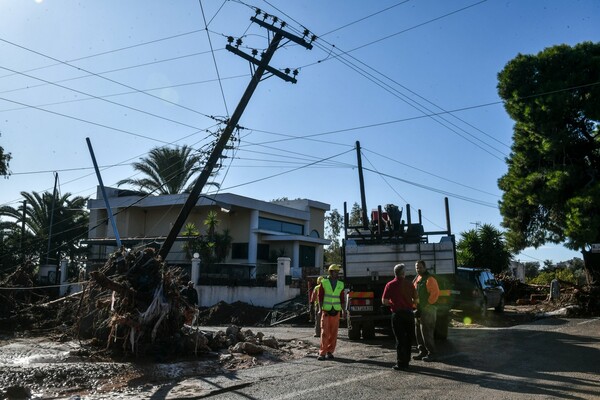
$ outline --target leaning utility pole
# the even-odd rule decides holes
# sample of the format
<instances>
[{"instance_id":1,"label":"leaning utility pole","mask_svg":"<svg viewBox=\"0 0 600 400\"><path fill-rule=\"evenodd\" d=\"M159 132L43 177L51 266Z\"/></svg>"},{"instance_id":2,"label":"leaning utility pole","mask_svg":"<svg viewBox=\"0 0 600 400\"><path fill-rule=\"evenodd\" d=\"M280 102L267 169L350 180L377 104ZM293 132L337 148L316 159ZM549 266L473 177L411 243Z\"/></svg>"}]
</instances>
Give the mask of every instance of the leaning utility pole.
<instances>
[{"instance_id":1,"label":"leaning utility pole","mask_svg":"<svg viewBox=\"0 0 600 400\"><path fill-rule=\"evenodd\" d=\"M312 49L312 45L303 39L265 22L252 17L251 21L273 32L274 36L268 48L259 59L244 53L230 45L225 46L228 50L258 66L236 109L228 121L195 184L180 212L158 254L164 261L169 253L173 244L189 215L199 198L202 190L213 170L241 117L252 95L265 72L269 72L285 80L295 83L295 79L284 74L268 65L283 38L288 39L308 49ZM229 38L231 43L234 38Z\"/></svg>"}]
</instances>

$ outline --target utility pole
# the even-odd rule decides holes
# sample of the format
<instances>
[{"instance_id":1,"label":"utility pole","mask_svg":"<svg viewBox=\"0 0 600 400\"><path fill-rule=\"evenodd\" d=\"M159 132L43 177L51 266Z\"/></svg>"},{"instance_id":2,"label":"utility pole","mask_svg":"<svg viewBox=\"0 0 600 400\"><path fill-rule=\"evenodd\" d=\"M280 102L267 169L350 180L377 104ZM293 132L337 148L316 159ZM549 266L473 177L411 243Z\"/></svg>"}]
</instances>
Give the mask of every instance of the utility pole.
<instances>
[{"instance_id":1,"label":"utility pole","mask_svg":"<svg viewBox=\"0 0 600 400\"><path fill-rule=\"evenodd\" d=\"M366 197L364 183L362 163L361 149L360 142L356 140L356 148L358 169L359 177L359 181L361 197L362 215L363 228L368 230L369 226L369 222L368 215L366 207Z\"/></svg>"},{"instance_id":2,"label":"utility pole","mask_svg":"<svg viewBox=\"0 0 600 400\"><path fill-rule=\"evenodd\" d=\"M274 35L267 49L259 59L244 53L237 48L227 45L228 50L257 66L251 80L238 105L228 121L208 159L203 169L163 244L160 249L158 254L164 261L190 213L200 197L201 192L223 152L249 101L266 71L295 84L295 79L284 74L268 65L283 38L290 40L308 49L312 49L312 45L303 39L265 22L252 17L251 21L271 31ZM228 42L233 43L233 37Z\"/></svg>"},{"instance_id":3,"label":"utility pole","mask_svg":"<svg viewBox=\"0 0 600 400\"><path fill-rule=\"evenodd\" d=\"M25 233L27 210L27 200L23 200L23 214L21 224L21 229L20 246L20 250L23 266L25 263L25 252L23 246L23 244Z\"/></svg>"},{"instance_id":4,"label":"utility pole","mask_svg":"<svg viewBox=\"0 0 600 400\"><path fill-rule=\"evenodd\" d=\"M49 225L48 240L46 256L46 265L50 264L49 263L49 259L51 247L52 232L53 228L54 218L54 212L57 194L58 173L54 172L55 179L54 184L53 195L51 204L50 217Z\"/></svg>"}]
</instances>

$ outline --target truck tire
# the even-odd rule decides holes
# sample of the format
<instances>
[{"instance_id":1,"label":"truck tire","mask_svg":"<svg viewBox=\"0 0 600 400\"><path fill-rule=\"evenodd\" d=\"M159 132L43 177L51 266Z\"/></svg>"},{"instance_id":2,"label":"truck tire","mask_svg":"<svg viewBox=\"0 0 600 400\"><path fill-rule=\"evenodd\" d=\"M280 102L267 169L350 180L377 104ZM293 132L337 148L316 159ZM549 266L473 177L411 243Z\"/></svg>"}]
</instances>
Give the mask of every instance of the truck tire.
<instances>
[{"instance_id":1,"label":"truck tire","mask_svg":"<svg viewBox=\"0 0 600 400\"><path fill-rule=\"evenodd\" d=\"M504 296L502 296L499 303L495 308L495 312L498 313L502 313L504 312L505 302Z\"/></svg>"},{"instance_id":2,"label":"truck tire","mask_svg":"<svg viewBox=\"0 0 600 400\"><path fill-rule=\"evenodd\" d=\"M359 340L360 338L361 330L361 326L362 325L357 322L353 322L349 319L348 329L347 327L349 341L350 340Z\"/></svg>"},{"instance_id":3,"label":"truck tire","mask_svg":"<svg viewBox=\"0 0 600 400\"><path fill-rule=\"evenodd\" d=\"M362 325L362 335L363 339L374 339L375 337L375 327L373 321L365 321Z\"/></svg>"},{"instance_id":4,"label":"truck tire","mask_svg":"<svg viewBox=\"0 0 600 400\"><path fill-rule=\"evenodd\" d=\"M480 303L478 312L479 316L481 319L485 319L487 316L487 310L488 306L487 299L485 298L483 298Z\"/></svg>"}]
</instances>

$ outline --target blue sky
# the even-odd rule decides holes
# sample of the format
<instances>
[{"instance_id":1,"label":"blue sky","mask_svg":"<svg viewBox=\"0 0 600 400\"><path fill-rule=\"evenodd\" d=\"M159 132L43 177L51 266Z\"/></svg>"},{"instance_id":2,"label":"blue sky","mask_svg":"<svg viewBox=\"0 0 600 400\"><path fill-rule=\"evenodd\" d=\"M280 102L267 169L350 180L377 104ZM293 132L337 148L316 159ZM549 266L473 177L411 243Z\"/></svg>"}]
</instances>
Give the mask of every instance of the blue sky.
<instances>
[{"instance_id":1,"label":"blue sky","mask_svg":"<svg viewBox=\"0 0 600 400\"><path fill-rule=\"evenodd\" d=\"M61 193L94 197L97 183L85 138L90 138L107 187L135 174L130 164L157 146L185 144L201 150L211 142L219 120L233 113L251 77L248 62L226 50L227 36L244 38L240 50L265 49L268 44L267 30L249 22L255 7L286 22L286 30L299 35L306 28L318 36L311 51L290 42L276 52L270 66L299 71L297 85L272 77L261 82L242 116L236 149L229 151L217 178L224 191L266 200L283 197L316 199L342 211L344 203L360 202L355 142L361 142L368 209L391 203L404 207L409 202L416 218L416 210L421 208L426 231L445 227L444 197L449 196L452 230L457 234L485 222L500 228L498 179L507 171L504 159L510 152L512 125L496 93L497 74L517 53L534 54L550 46L600 40L600 1L525 0L379 1L338 0L322 1L236 1L208 0L112 1L0 0L0 145L13 154L11 178L0 181L0 204L16 206L22 191L52 191L54 170L58 172ZM545 246L539 249L527 249L515 257L522 261L565 260L581 255L559 246Z\"/></svg>"}]
</instances>

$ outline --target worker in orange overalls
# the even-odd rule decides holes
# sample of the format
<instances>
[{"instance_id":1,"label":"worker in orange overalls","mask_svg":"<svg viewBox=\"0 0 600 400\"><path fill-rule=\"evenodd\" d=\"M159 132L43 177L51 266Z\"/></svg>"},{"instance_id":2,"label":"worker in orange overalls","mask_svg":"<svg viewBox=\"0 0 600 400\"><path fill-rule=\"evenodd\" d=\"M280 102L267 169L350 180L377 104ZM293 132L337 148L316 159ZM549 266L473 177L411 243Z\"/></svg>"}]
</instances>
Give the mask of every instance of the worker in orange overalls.
<instances>
[{"instance_id":1,"label":"worker in orange overalls","mask_svg":"<svg viewBox=\"0 0 600 400\"><path fill-rule=\"evenodd\" d=\"M340 313L344 319L346 317L344 289L344 283L338 277L340 266L337 264L331 264L328 269L329 275L321 281L321 287L319 291L319 307L321 311L321 337L319 354L317 360L334 359L333 353L336 347L340 317Z\"/></svg>"}]
</instances>

